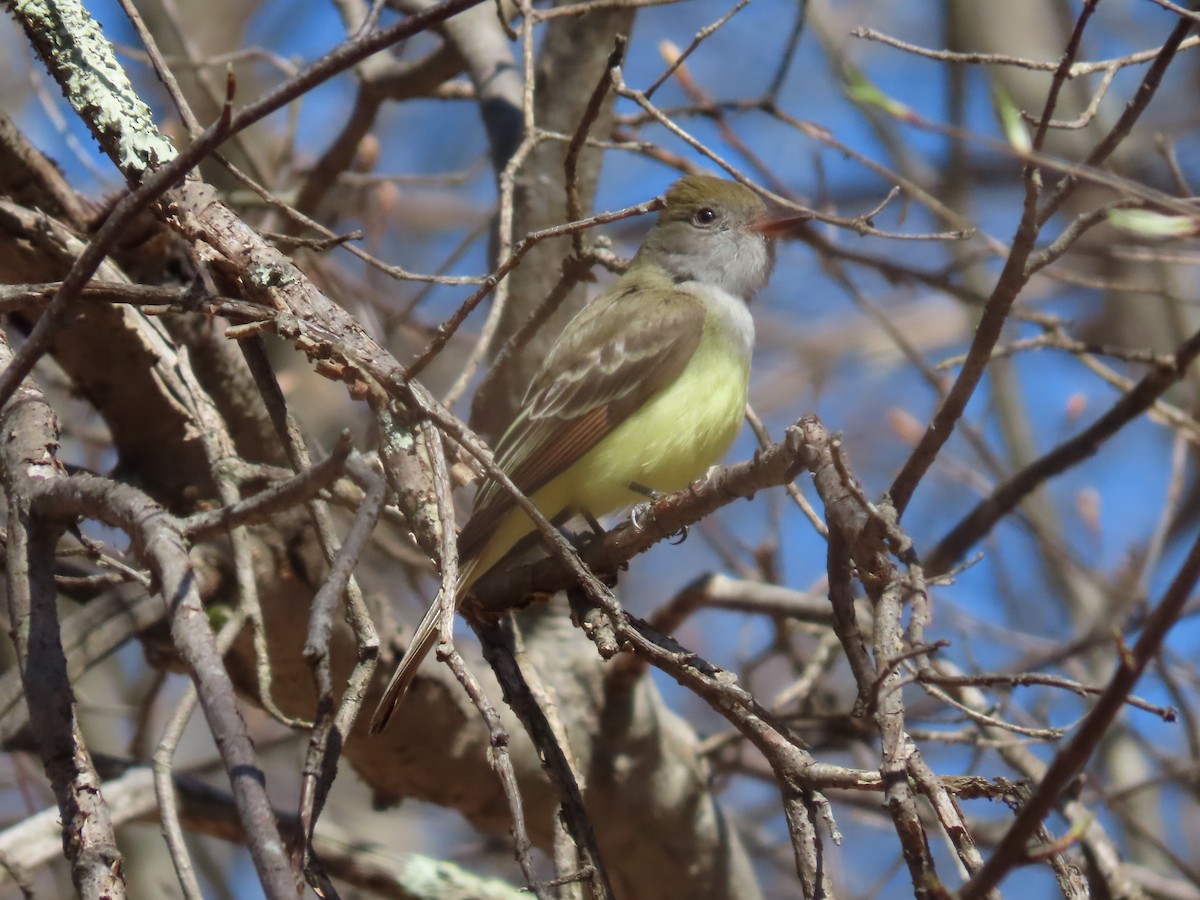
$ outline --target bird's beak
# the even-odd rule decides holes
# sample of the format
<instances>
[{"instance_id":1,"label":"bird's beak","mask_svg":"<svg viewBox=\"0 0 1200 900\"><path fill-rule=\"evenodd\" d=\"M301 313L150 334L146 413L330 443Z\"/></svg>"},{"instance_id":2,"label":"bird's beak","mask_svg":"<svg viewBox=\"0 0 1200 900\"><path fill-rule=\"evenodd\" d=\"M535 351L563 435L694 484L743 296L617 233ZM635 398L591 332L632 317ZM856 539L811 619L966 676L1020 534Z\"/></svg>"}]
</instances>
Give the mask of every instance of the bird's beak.
<instances>
[{"instance_id":1,"label":"bird's beak","mask_svg":"<svg viewBox=\"0 0 1200 900\"><path fill-rule=\"evenodd\" d=\"M750 222L749 228L753 232L769 238L775 238L791 234L798 230L801 225L812 219L812 213L790 213L783 215L768 213Z\"/></svg>"}]
</instances>

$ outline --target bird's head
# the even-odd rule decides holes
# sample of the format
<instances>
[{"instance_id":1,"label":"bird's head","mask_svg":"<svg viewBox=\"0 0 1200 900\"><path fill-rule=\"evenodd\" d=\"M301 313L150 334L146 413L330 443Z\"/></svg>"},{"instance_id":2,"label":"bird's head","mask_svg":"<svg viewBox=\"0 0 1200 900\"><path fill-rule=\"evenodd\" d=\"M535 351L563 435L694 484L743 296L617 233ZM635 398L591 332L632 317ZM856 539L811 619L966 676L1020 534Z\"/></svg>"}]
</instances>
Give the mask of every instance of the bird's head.
<instances>
[{"instance_id":1,"label":"bird's head","mask_svg":"<svg viewBox=\"0 0 1200 900\"><path fill-rule=\"evenodd\" d=\"M770 239L790 227L796 219L769 215L763 200L750 189L734 181L703 175L689 175L674 183L665 194L665 205L656 224L647 235L634 261L634 266L655 266L665 270L675 282L692 281L717 287L748 301L768 281L774 262L774 250Z\"/></svg>"}]
</instances>

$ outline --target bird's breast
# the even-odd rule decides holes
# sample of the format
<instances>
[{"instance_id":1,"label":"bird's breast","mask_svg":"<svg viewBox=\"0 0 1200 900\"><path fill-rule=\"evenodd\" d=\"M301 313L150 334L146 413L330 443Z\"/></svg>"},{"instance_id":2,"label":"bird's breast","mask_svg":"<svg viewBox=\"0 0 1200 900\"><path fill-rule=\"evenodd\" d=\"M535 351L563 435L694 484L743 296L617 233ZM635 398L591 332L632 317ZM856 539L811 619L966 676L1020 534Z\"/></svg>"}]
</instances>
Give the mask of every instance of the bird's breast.
<instances>
[{"instance_id":1,"label":"bird's breast","mask_svg":"<svg viewBox=\"0 0 1200 900\"><path fill-rule=\"evenodd\" d=\"M600 516L644 499L627 488L634 482L662 492L676 491L702 475L724 456L739 429L747 399L754 324L744 303L726 295L730 303L710 304L708 320L697 349L681 374L615 429L580 461L580 478L572 478L573 495L568 504Z\"/></svg>"},{"instance_id":2,"label":"bird's breast","mask_svg":"<svg viewBox=\"0 0 1200 900\"><path fill-rule=\"evenodd\" d=\"M705 332L720 341L728 343L729 349L748 370L750 364L755 336L754 322L746 302L722 289L710 286L696 286L695 292L703 299L707 311Z\"/></svg>"}]
</instances>

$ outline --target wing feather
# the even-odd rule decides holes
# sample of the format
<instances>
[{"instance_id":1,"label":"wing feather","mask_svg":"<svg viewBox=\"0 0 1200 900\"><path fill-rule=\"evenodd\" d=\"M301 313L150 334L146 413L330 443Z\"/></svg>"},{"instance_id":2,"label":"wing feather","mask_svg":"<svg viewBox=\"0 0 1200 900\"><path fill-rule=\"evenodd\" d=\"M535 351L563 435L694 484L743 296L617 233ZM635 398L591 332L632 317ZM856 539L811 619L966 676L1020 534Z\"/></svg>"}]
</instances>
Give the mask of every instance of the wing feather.
<instances>
[{"instance_id":1,"label":"wing feather","mask_svg":"<svg viewBox=\"0 0 1200 900\"><path fill-rule=\"evenodd\" d=\"M664 278L664 284L653 284L649 300L643 280L636 289L619 284L588 306L568 325L527 392L520 415L497 444L495 462L524 494L531 495L562 473L683 371L702 338L705 314L703 302L693 294L678 289ZM472 514L459 536L460 559L469 560L482 551L492 533L515 504L496 482L487 479L478 492ZM545 510L552 517L558 510Z\"/></svg>"}]
</instances>

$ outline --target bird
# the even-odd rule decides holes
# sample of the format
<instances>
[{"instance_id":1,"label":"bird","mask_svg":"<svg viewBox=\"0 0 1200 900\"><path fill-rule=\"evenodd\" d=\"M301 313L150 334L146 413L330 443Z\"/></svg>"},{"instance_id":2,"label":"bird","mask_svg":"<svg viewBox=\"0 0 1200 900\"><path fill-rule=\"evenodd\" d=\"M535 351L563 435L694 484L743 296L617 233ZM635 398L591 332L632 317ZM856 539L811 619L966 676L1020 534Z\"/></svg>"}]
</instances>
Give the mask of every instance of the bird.
<instances>
[{"instance_id":1,"label":"bird","mask_svg":"<svg viewBox=\"0 0 1200 900\"><path fill-rule=\"evenodd\" d=\"M697 173L679 179L664 193L665 204L625 272L566 325L528 388L517 415L494 448L494 463L553 522L577 513L593 520L636 503L648 491L663 493L681 489L708 471L727 451L740 428L748 393L755 325L747 304L769 279L775 259L773 240L801 217L771 215L759 195L739 182ZM478 489L470 516L458 537L460 568L456 596L463 599L477 580L497 566L536 526L497 482L487 478ZM419 665L438 642L440 607L436 600L422 619L374 713L369 731L381 732L413 680Z\"/></svg>"}]
</instances>

